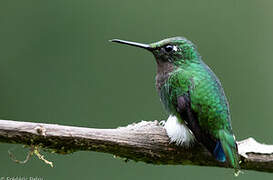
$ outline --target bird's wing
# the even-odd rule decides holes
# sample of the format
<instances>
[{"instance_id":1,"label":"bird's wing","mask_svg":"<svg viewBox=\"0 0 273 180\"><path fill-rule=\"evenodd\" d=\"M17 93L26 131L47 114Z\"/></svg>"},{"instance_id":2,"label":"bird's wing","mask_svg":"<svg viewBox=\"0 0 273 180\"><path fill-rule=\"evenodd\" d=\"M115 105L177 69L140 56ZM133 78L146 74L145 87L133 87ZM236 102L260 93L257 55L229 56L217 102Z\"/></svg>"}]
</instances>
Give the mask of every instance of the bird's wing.
<instances>
[{"instance_id":1,"label":"bird's wing","mask_svg":"<svg viewBox=\"0 0 273 180\"><path fill-rule=\"evenodd\" d=\"M198 120L197 113L194 112L191 107L190 97L189 93L178 97L177 100L177 111L180 116L185 122L187 126L192 132L197 140L203 144L218 161L225 162L227 158L235 170L235 173L238 173L240 168L239 165L239 161L237 152L237 148L235 140L232 134L223 129L218 131L219 133L219 139L217 139L207 131L206 131L199 126Z\"/></svg>"},{"instance_id":2,"label":"bird's wing","mask_svg":"<svg viewBox=\"0 0 273 180\"><path fill-rule=\"evenodd\" d=\"M171 76L169 77L168 81L161 91L166 93L167 95L160 96L162 100L163 98L163 102L167 102L167 107L172 107L169 108L171 112L177 114L185 123L194 135L198 142L202 143L219 161L225 161L225 155L219 140L208 128L204 127L205 122L201 125L202 121L199 121L201 117L198 116L202 115L197 111L202 109L194 109L191 99L196 98L196 94L194 97L193 93L197 91L195 83L191 73L186 71L179 69L177 71L173 72ZM205 116L201 118L206 118Z\"/></svg>"},{"instance_id":3,"label":"bird's wing","mask_svg":"<svg viewBox=\"0 0 273 180\"><path fill-rule=\"evenodd\" d=\"M230 124L229 120L225 116L226 121L220 121L218 114L212 114L213 125L216 126L216 131L212 131L206 127L206 123L200 124L204 121L209 121L207 115L203 116L199 113L205 111L199 108L213 108L207 103L206 99L201 99L202 102L204 102L203 106L198 106L198 104L191 102L191 99L198 97L205 97L203 96L196 96L196 91L193 79L188 75L184 72L183 74L181 73L177 74L170 79L170 83L171 85L168 92L171 94L171 101L175 108L176 112L185 123L192 132L197 140L205 146L218 161L225 162L227 158L238 173L239 168L239 164L236 143L232 133ZM216 103L218 100L217 94L212 91L214 89L207 89L208 93L204 93L209 96L210 92L212 96L214 95ZM222 92L222 89L219 91ZM217 81L214 82L218 83Z\"/></svg>"},{"instance_id":4,"label":"bird's wing","mask_svg":"<svg viewBox=\"0 0 273 180\"><path fill-rule=\"evenodd\" d=\"M192 132L197 140L200 142L213 154L216 146L217 144L217 140L208 132L203 130L200 126L198 122L197 112L196 114L191 107L190 96L190 94L188 93L177 97L177 111L181 118L182 119L186 122L185 123L187 126Z\"/></svg>"}]
</instances>

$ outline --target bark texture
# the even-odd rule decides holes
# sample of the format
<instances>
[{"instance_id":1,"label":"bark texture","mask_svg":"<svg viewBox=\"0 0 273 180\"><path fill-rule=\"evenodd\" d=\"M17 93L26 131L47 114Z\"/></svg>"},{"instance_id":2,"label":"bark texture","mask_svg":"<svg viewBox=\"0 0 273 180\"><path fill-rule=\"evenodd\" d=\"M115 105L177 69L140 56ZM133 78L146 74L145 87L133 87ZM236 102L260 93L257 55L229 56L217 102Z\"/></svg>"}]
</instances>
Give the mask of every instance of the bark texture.
<instances>
[{"instance_id":1,"label":"bark texture","mask_svg":"<svg viewBox=\"0 0 273 180\"><path fill-rule=\"evenodd\" d=\"M64 154L71 153L78 151L94 151L108 153L127 159L136 161L140 161L153 164L186 165L216 166L229 168L228 164L217 162L202 145L195 143L192 147L188 148L179 147L173 144L169 144L169 139L163 127L156 121L149 122L145 121L114 129L99 129L79 127L66 126L51 124L24 122L8 120L0 120L0 142L5 143L12 143L30 145L35 145L53 152ZM237 141L240 156L241 156L241 169L269 172L273 173L273 145L267 145L258 143L252 137L238 142Z\"/></svg>"}]
</instances>

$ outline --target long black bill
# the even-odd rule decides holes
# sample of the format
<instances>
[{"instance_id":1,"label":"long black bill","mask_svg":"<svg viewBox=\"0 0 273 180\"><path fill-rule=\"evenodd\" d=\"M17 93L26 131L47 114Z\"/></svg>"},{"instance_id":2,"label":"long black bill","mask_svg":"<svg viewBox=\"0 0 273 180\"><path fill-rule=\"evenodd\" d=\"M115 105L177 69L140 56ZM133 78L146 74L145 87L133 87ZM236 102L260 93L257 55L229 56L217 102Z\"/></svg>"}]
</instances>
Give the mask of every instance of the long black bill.
<instances>
[{"instance_id":1,"label":"long black bill","mask_svg":"<svg viewBox=\"0 0 273 180\"><path fill-rule=\"evenodd\" d=\"M113 42L114 42L128 45L142 48L149 50L151 50L153 49L149 46L151 45L145 44L134 42L127 41L118 39L113 39L108 41Z\"/></svg>"}]
</instances>

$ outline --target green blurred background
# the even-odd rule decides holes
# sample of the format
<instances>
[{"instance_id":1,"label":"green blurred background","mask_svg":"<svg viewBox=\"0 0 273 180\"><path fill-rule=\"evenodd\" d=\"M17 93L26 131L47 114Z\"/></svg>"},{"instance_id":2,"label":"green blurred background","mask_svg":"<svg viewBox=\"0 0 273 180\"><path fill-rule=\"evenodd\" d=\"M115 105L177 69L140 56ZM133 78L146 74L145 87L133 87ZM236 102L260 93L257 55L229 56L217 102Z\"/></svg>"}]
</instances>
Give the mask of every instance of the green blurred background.
<instances>
[{"instance_id":1,"label":"green blurred background","mask_svg":"<svg viewBox=\"0 0 273 180\"><path fill-rule=\"evenodd\" d=\"M154 87L154 79L156 67L152 54L140 49L111 43L107 40L117 38L147 43L173 36L185 36L197 45L204 61L211 67L221 80L231 105L232 121L234 132L239 140L251 136L262 142L272 144L273 88L273 10L273 1L259 0L197 0L153 1L141 0L137 1L121 0L110 1L98 0L57 0L51 1L23 0L0 0L0 118L7 119L101 128L113 128L142 120L167 119ZM54 161L55 168L51 168L36 158L23 165L12 162L6 151L11 150L19 159L23 159L28 151L20 145L0 144L0 176L38 176L47 179L109 179L113 180L128 179L135 180L144 179L233 179L232 170L220 168L189 166L158 166L132 162L125 163L118 159L114 159L112 155L93 152L77 152L70 155L61 155L45 153L47 159ZM272 179L272 174L248 171L236 179Z\"/></svg>"}]
</instances>

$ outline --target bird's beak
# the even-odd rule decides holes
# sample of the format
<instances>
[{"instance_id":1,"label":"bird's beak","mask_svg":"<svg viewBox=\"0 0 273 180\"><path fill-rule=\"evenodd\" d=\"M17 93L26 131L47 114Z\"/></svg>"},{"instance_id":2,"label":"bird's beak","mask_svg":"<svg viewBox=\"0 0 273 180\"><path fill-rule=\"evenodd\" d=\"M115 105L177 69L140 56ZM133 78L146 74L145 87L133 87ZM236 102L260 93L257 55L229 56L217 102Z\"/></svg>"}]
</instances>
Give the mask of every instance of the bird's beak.
<instances>
[{"instance_id":1,"label":"bird's beak","mask_svg":"<svg viewBox=\"0 0 273 180\"><path fill-rule=\"evenodd\" d=\"M127 41L118 39L113 39L108 41L113 42L124 44L126 44L132 46L138 47L149 50L150 52L152 49L152 47L148 44L146 44L134 42Z\"/></svg>"}]
</instances>

